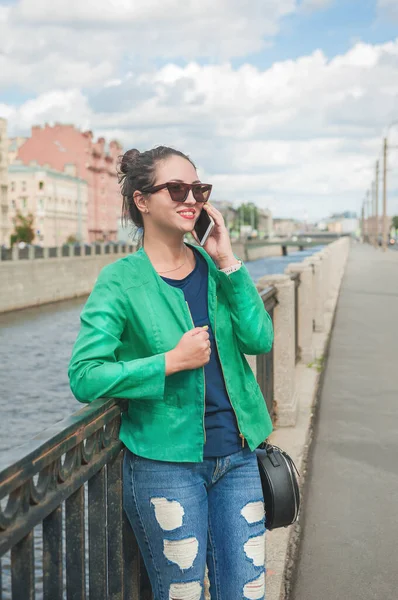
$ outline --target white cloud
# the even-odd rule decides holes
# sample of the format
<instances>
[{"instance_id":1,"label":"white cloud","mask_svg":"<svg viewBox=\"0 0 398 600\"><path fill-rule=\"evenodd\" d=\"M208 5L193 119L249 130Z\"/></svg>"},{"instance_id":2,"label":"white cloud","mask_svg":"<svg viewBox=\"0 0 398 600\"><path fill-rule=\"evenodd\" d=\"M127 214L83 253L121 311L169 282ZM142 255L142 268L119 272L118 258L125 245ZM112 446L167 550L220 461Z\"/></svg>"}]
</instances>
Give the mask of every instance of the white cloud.
<instances>
[{"instance_id":1,"label":"white cloud","mask_svg":"<svg viewBox=\"0 0 398 600\"><path fill-rule=\"evenodd\" d=\"M275 63L264 71L248 63L234 68L226 57L241 55L262 46L265 37L274 35L282 18L296 9L295 0L253 0L245 4L237 0L221 0L209 11L209 0L180 2L176 0L152 0L147 3L97 1L93 11L91 0L66 5L66 0L59 0L49 8L48 0L23 0L14 8L0 9L0 68L6 89L20 84L25 90L34 92L34 98L17 107L2 103L0 113L8 118L11 135L28 132L31 124L57 121L70 122L108 138L117 137L127 147L147 148L159 144L171 145L189 153L200 168L201 175L215 184L215 197L228 198L237 203L249 200L273 207L278 215L302 217L305 211L316 218L338 209L357 209L373 176L374 162L380 151L382 130L398 113L398 40L378 45L357 43L347 52L329 60L320 49L296 59ZM171 59L162 67L155 68L153 58L164 51L163 57L193 56L186 65ZM398 188L394 170L389 175L392 190ZM215 58L203 65L198 58L207 54ZM389 202L398 211L398 202L392 192Z\"/></svg>"},{"instance_id":2,"label":"white cloud","mask_svg":"<svg viewBox=\"0 0 398 600\"><path fill-rule=\"evenodd\" d=\"M11 136L20 132L28 133L31 125L47 122L51 123L57 121L67 123L74 123L83 129L87 129L92 119L92 112L89 106L87 98L77 88L65 91L61 90L44 93L37 97L24 103L19 107L14 107L0 104L0 115L4 116L9 120L8 127Z\"/></svg>"},{"instance_id":3,"label":"white cloud","mask_svg":"<svg viewBox=\"0 0 398 600\"><path fill-rule=\"evenodd\" d=\"M15 63L30 66L55 56L59 61L59 70L67 70L69 63L77 63L98 65L112 63L114 72L108 76L118 78L121 65L128 64L136 69L138 62L146 64L153 58L172 59L183 57L187 59L202 58L214 60L224 60L256 52L264 48L277 33L282 19L297 9L296 0L248 0L244 4L239 0L184 0L137 0L133 2L125 0L56 0L22 0L14 6L2 11L0 19L0 46L7 71L12 74ZM20 81L16 72L15 84ZM92 83L88 77L88 86Z\"/></svg>"}]
</instances>

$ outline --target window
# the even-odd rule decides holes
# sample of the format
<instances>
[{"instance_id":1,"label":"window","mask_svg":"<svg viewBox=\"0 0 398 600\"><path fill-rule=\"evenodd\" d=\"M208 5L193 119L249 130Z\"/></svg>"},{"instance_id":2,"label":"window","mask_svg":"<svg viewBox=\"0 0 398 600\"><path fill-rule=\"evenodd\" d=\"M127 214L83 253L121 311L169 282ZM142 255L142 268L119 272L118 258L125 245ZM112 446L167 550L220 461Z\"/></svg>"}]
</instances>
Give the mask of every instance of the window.
<instances>
[{"instance_id":1,"label":"window","mask_svg":"<svg viewBox=\"0 0 398 600\"><path fill-rule=\"evenodd\" d=\"M27 205L27 198L22 198L22 208L25 209L26 209Z\"/></svg>"},{"instance_id":2,"label":"window","mask_svg":"<svg viewBox=\"0 0 398 600\"><path fill-rule=\"evenodd\" d=\"M39 181L39 190L43 190L44 188L44 183L43 181Z\"/></svg>"}]
</instances>

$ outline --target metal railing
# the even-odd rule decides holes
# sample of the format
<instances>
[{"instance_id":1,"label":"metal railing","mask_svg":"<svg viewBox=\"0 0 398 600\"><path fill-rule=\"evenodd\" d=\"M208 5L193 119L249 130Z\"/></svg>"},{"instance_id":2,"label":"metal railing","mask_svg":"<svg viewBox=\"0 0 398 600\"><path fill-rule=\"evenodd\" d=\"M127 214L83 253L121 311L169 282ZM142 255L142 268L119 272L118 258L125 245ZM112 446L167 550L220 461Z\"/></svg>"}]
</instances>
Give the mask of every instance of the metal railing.
<instances>
[{"instance_id":1,"label":"metal railing","mask_svg":"<svg viewBox=\"0 0 398 600\"><path fill-rule=\"evenodd\" d=\"M123 444L118 437L122 413L127 410L128 401L98 399L35 438L27 444L3 454L0 463L0 600L55 600L74 599L151 600L152 596L149 580L132 530L123 510L122 481ZM270 413L274 417L274 354L272 349L268 354L257 356L257 379ZM271 287L260 292L264 304L272 319L277 304L276 289Z\"/></svg>"},{"instance_id":2,"label":"metal railing","mask_svg":"<svg viewBox=\"0 0 398 600\"><path fill-rule=\"evenodd\" d=\"M135 244L119 243L95 243L91 244L66 244L56 247L26 246L22 248L15 246L12 248L0 248L0 259L1 261L56 258L69 257L78 257L91 256L103 254L130 253L134 252L136 248Z\"/></svg>"},{"instance_id":3,"label":"metal railing","mask_svg":"<svg viewBox=\"0 0 398 600\"><path fill-rule=\"evenodd\" d=\"M1 567L0 590L2 581L11 596L0 592L0 599L11 598L15 600L63 600L65 590L67 599L82 600L86 598L119 600L144 599L151 597L149 582L139 554L138 547L122 508L122 444L118 438L121 415L128 405L119 401L99 399L25 445L4 455L0 467L0 547Z\"/></svg>"}]
</instances>

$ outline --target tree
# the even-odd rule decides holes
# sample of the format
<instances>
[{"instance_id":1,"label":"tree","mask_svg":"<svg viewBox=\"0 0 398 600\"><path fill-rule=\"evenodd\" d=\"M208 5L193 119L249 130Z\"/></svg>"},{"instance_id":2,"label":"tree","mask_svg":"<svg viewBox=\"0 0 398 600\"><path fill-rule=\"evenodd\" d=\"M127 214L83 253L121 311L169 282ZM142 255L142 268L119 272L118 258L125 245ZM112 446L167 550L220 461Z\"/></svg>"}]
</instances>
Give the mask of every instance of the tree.
<instances>
[{"instance_id":1,"label":"tree","mask_svg":"<svg viewBox=\"0 0 398 600\"><path fill-rule=\"evenodd\" d=\"M11 245L20 242L24 242L28 244L32 243L35 236L35 233L33 225L34 221L34 216L30 213L25 217L19 210L13 220L14 226L14 231L11 235L10 239Z\"/></svg>"},{"instance_id":2,"label":"tree","mask_svg":"<svg viewBox=\"0 0 398 600\"><path fill-rule=\"evenodd\" d=\"M398 225L398 215L392 218L392 226L395 230L395 234L397 235Z\"/></svg>"},{"instance_id":3,"label":"tree","mask_svg":"<svg viewBox=\"0 0 398 600\"><path fill-rule=\"evenodd\" d=\"M77 240L76 236L72 234L73 235L69 235L66 241L66 244L73 244L77 242Z\"/></svg>"},{"instance_id":4,"label":"tree","mask_svg":"<svg viewBox=\"0 0 398 600\"><path fill-rule=\"evenodd\" d=\"M258 208L253 202L241 204L237 209L237 213L234 222L234 229L238 229L244 225L251 225L254 229L258 229Z\"/></svg>"}]
</instances>

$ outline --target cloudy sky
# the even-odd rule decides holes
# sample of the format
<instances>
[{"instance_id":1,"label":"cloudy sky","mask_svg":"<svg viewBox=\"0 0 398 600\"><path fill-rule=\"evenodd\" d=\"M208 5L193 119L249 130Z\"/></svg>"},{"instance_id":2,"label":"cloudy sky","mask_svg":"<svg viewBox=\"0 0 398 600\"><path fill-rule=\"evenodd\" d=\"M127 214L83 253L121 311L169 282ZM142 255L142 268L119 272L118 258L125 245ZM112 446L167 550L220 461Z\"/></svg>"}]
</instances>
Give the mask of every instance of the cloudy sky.
<instances>
[{"instance_id":1,"label":"cloudy sky","mask_svg":"<svg viewBox=\"0 0 398 600\"><path fill-rule=\"evenodd\" d=\"M202 180L214 184L214 199L228 199L237 204L250 201L271 209L275 216L318 219L340 210L358 210L373 178L376 158L381 158L382 138L391 122L398 119L398 0L203 0L0 0L0 115L9 119L9 135L28 135L32 124L58 121L71 123L105 137L118 139L127 148L136 147L143 150L159 144L171 145L188 153L198 165ZM389 129L389 214L398 214L398 148L398 125Z\"/></svg>"}]
</instances>

